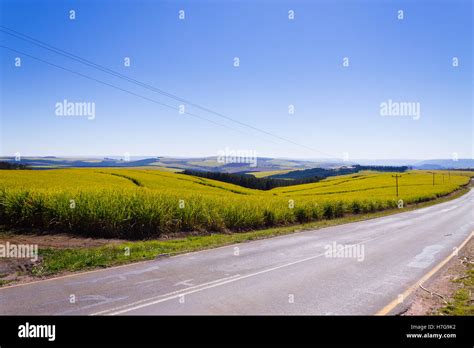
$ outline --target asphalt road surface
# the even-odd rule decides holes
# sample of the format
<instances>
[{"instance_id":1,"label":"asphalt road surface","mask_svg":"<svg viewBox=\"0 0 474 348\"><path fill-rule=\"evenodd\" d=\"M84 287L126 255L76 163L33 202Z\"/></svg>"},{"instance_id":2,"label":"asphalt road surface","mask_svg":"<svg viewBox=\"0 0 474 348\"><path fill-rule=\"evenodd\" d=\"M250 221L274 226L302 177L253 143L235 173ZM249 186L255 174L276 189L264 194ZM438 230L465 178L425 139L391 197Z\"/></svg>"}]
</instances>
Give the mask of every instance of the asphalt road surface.
<instances>
[{"instance_id":1,"label":"asphalt road surface","mask_svg":"<svg viewBox=\"0 0 474 348\"><path fill-rule=\"evenodd\" d=\"M370 220L272 238L96 271L0 289L0 314L129 315L235 314L316 314L320 315L355 314L374 314L418 281L435 266L451 254L474 230L474 190L452 201L413 211ZM410 302L404 298L393 312L399 311Z\"/></svg>"}]
</instances>

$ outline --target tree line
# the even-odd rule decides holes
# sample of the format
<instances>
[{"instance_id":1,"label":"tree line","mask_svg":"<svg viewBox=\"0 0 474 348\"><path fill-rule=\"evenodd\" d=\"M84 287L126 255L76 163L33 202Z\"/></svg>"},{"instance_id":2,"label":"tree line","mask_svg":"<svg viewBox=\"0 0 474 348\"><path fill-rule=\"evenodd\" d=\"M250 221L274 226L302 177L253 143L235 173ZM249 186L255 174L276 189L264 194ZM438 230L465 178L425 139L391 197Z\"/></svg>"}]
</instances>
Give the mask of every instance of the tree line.
<instances>
[{"instance_id":1,"label":"tree line","mask_svg":"<svg viewBox=\"0 0 474 348\"><path fill-rule=\"evenodd\" d=\"M290 186L302 184L318 182L323 178L319 177L314 177L290 180L288 179L259 178L248 174L235 174L218 172L214 172L191 170L186 170L180 173L195 176L219 181L229 183L248 188L262 190L269 190L277 187Z\"/></svg>"},{"instance_id":2,"label":"tree line","mask_svg":"<svg viewBox=\"0 0 474 348\"><path fill-rule=\"evenodd\" d=\"M15 169L15 170L19 169L22 170L26 169L30 169L30 167L26 164L17 163L13 162L8 162L0 161L0 170L3 169L11 170Z\"/></svg>"},{"instance_id":3,"label":"tree line","mask_svg":"<svg viewBox=\"0 0 474 348\"><path fill-rule=\"evenodd\" d=\"M303 170L299 170L293 171L283 174L278 174L270 176L269 178L274 179L299 179L311 177L318 177L325 178L330 176L334 176L352 174L356 173L360 171L367 170L385 172L404 172L411 168L407 166L368 166L354 165L349 167L343 167L330 169L320 168L314 168Z\"/></svg>"}]
</instances>

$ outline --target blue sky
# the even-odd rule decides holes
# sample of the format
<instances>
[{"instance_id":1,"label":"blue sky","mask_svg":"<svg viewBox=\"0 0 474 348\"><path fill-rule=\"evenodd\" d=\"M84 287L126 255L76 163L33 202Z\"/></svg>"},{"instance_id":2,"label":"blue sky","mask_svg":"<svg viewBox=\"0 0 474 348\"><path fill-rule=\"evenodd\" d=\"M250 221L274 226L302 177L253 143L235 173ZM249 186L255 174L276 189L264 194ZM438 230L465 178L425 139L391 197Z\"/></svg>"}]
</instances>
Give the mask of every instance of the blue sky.
<instances>
[{"instance_id":1,"label":"blue sky","mask_svg":"<svg viewBox=\"0 0 474 348\"><path fill-rule=\"evenodd\" d=\"M218 112L281 138L277 138L186 105L187 111L231 128L222 127L178 112L179 102L0 32L2 45L23 53L1 48L1 155L11 156L18 151L23 156L43 155L70 156L134 155L201 156L215 155L225 148L256 151L259 156L306 158L342 157L346 152L349 158L385 159L404 158L413 159L450 158L454 152L461 158L473 158L472 67L472 1L458 1L308 1L218 0L168 1L47 1L1 0L1 25ZM72 102L94 102L96 115L93 121L83 117L60 117L55 114L55 105L65 99ZM420 103L420 118L380 115L380 104L389 100ZM174 107L170 109L29 58L22 53L36 57ZM240 57L240 68L233 67L233 57ZM76 10L76 20L69 20L69 10ZM295 20L288 20L288 10L295 10ZM452 57L459 57L459 67L452 67ZM404 20L397 19L397 10L404 10ZM125 67L122 60L130 56L131 66ZM185 21L178 18L179 10L185 10ZM15 67L15 57L22 58L21 67ZM295 114L288 114L289 104L295 105ZM343 57L349 57L349 67L343 67Z\"/></svg>"}]
</instances>

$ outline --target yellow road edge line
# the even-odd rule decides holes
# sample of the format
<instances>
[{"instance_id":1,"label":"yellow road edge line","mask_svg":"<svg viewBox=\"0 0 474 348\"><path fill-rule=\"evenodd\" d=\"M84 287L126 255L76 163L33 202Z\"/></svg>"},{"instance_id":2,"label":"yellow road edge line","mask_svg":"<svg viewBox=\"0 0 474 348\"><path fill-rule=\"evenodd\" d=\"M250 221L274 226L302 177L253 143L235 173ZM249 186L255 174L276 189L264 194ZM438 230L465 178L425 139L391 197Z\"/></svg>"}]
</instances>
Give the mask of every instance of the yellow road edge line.
<instances>
[{"instance_id":1,"label":"yellow road edge line","mask_svg":"<svg viewBox=\"0 0 474 348\"><path fill-rule=\"evenodd\" d=\"M473 230L468 237L463 241L459 247L457 247L456 251L451 253L443 260L439 263L419 280L414 284L404 291L401 295L404 300L419 287L419 285L423 283L429 279L450 261L470 240L474 234ZM375 315L381 316L389 314L392 310L400 304L399 298L392 301L376 313Z\"/></svg>"}]
</instances>

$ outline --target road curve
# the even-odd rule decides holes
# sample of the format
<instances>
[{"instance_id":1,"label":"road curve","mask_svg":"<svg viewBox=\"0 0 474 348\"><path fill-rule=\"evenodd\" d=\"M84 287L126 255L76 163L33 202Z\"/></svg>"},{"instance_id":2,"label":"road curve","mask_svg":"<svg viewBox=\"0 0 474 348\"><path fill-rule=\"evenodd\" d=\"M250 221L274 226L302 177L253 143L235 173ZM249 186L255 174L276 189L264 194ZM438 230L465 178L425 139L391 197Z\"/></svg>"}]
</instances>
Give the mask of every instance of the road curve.
<instances>
[{"instance_id":1,"label":"road curve","mask_svg":"<svg viewBox=\"0 0 474 348\"><path fill-rule=\"evenodd\" d=\"M396 298L445 258L470 235L474 228L474 190L459 198L426 208L375 219L293 234L160 259L15 286L0 289L0 314L67 315L165 315L198 314L298 314L306 315L374 314ZM409 298L404 300L394 311L398 311L409 303Z\"/></svg>"}]
</instances>

